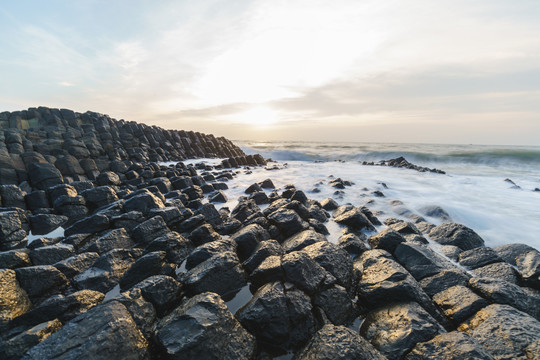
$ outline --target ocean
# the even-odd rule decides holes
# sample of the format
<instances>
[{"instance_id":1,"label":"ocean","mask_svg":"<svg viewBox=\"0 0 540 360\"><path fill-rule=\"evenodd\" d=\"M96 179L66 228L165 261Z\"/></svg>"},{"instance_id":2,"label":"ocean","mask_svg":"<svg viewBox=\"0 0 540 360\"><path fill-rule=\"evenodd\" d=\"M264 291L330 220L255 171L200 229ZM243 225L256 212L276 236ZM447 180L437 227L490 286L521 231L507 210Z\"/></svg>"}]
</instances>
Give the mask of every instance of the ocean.
<instances>
[{"instance_id":1,"label":"ocean","mask_svg":"<svg viewBox=\"0 0 540 360\"><path fill-rule=\"evenodd\" d=\"M259 153L278 162L279 170L267 170L263 168L255 168L229 182L228 201L224 206L234 207L238 198L250 184L270 178L279 189L289 183L304 191L309 198L319 201L331 196L340 204L365 205L378 214L380 221L392 217L407 220L410 213L422 216L431 223L440 224L442 219L425 216L425 208L438 205L445 210L454 222L462 223L476 231L490 247L511 243L525 243L540 250L540 191L533 191L540 188L540 146L501 146L367 143L272 142L235 141L248 154ZM361 165L363 161L374 162L395 158L400 156L416 165L443 170L446 174L423 172L400 168ZM353 185L345 188L342 195L335 195L336 190L327 183L337 177L351 181ZM329 222L330 241L336 241L342 230L334 222ZM375 190L383 193L384 197L376 196Z\"/></svg>"}]
</instances>

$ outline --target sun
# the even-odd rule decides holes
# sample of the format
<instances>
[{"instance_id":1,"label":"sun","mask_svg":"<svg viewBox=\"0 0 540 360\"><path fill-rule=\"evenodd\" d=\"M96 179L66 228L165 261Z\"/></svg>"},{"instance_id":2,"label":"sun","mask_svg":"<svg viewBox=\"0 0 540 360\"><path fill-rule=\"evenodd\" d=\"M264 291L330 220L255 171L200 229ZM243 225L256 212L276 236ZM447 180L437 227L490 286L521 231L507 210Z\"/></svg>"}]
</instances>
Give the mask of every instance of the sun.
<instances>
[{"instance_id":1,"label":"sun","mask_svg":"<svg viewBox=\"0 0 540 360\"><path fill-rule=\"evenodd\" d=\"M256 128L266 128L270 127L274 125L279 121L279 117L276 111L264 106L257 106L238 114L234 115L234 118L238 121L242 123L250 125Z\"/></svg>"}]
</instances>

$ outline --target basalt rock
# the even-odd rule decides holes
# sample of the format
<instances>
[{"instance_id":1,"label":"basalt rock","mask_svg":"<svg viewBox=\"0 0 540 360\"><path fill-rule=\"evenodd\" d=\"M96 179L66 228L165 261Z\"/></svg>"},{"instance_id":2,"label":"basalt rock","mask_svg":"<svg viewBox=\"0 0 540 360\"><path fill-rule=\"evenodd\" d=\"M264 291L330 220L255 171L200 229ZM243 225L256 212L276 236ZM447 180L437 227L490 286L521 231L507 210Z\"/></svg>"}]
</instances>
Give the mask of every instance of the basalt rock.
<instances>
[{"instance_id":1,"label":"basalt rock","mask_svg":"<svg viewBox=\"0 0 540 360\"><path fill-rule=\"evenodd\" d=\"M457 331L445 333L436 336L432 339L428 341L419 343L407 354L406 359L411 360L439 359L442 360L465 360L469 359L486 360L494 360L494 357L481 345L474 339L464 333Z\"/></svg>"},{"instance_id":2,"label":"basalt rock","mask_svg":"<svg viewBox=\"0 0 540 360\"><path fill-rule=\"evenodd\" d=\"M432 239L443 245L454 245L463 250L469 250L484 246L484 242L482 238L471 229L463 225L455 223L445 223L432 229L429 234Z\"/></svg>"}]
</instances>

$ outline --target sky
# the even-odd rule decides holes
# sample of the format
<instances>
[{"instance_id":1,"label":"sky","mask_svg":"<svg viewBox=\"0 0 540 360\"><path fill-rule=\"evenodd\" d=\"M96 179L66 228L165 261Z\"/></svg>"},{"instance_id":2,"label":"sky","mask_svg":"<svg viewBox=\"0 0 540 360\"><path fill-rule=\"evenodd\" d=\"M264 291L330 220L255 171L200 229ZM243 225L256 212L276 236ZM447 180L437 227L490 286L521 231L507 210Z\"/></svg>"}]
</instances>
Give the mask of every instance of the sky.
<instances>
[{"instance_id":1,"label":"sky","mask_svg":"<svg viewBox=\"0 0 540 360\"><path fill-rule=\"evenodd\" d=\"M174 1L126 0L105 1L98 0L2 1L0 8L0 111L12 111L41 106L105 113L116 119L131 120L170 129L194 130L238 140L286 140L500 144L540 145L540 2L536 0L181 0Z\"/></svg>"}]
</instances>

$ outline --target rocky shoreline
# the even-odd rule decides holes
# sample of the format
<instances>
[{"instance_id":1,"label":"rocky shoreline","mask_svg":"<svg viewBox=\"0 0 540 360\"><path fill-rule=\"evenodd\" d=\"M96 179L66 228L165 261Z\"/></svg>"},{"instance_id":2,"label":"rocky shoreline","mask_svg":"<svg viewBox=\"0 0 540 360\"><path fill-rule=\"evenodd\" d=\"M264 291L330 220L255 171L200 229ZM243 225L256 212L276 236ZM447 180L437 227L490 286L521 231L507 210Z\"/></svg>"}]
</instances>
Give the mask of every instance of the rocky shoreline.
<instances>
[{"instance_id":1,"label":"rocky shoreline","mask_svg":"<svg viewBox=\"0 0 540 360\"><path fill-rule=\"evenodd\" d=\"M277 189L271 179L250 185L233 209L217 206L227 201L228 183L253 167L267 165L262 156L247 156L227 139L192 132L172 131L114 119L95 113L80 114L67 110L39 108L0 115L0 359L269 359L276 357L303 359L540 359L540 252L524 244L511 244L489 249L474 230L449 221L436 227L417 215L406 220L388 219L383 224L369 208L338 204L335 200L314 201L292 184ZM192 156L226 158L218 165L181 163ZM337 222L344 232L336 243L327 241L329 224Z\"/></svg>"}]
</instances>

